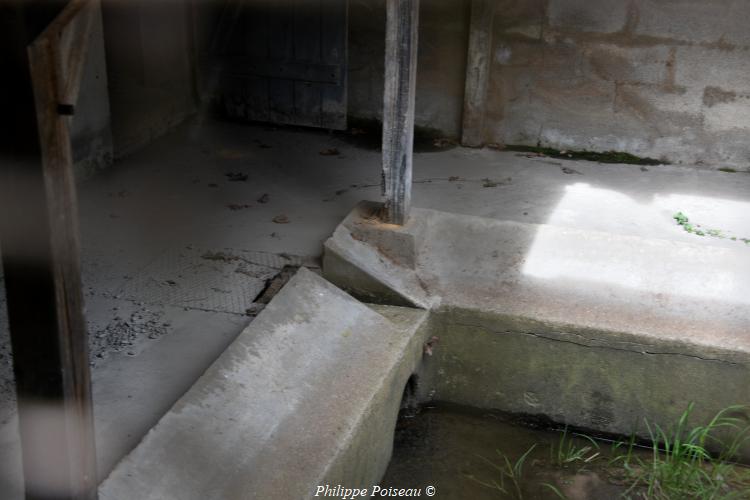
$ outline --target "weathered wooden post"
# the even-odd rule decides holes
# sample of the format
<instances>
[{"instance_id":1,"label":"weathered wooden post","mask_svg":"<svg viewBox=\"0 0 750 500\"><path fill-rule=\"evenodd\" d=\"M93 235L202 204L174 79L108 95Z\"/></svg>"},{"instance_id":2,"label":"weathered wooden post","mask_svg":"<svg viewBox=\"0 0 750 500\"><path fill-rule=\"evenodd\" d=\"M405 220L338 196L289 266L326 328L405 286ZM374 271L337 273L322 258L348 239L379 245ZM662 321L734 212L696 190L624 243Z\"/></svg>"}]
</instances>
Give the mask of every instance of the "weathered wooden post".
<instances>
[{"instance_id":1,"label":"weathered wooden post","mask_svg":"<svg viewBox=\"0 0 750 500\"><path fill-rule=\"evenodd\" d=\"M462 132L461 145L472 147L480 147L484 145L484 116L489 76L492 35L492 29L496 0L472 0L471 6L470 31L467 60Z\"/></svg>"},{"instance_id":2,"label":"weathered wooden post","mask_svg":"<svg viewBox=\"0 0 750 500\"><path fill-rule=\"evenodd\" d=\"M385 210L383 216L385 222L402 225L406 222L410 211L412 175L412 160L414 129L415 91L417 64L419 0L387 0L387 14L385 56L385 73L383 127L383 160L382 172L383 194L385 198Z\"/></svg>"},{"instance_id":3,"label":"weathered wooden post","mask_svg":"<svg viewBox=\"0 0 750 500\"><path fill-rule=\"evenodd\" d=\"M98 497L87 339L82 300L76 201L68 123L73 113L88 40L93 2L84 0L60 1L30 0L0 5L0 53L3 66L2 93L5 97L5 122L13 126L0 135L0 235L16 386L26 499L92 500Z\"/></svg>"}]
</instances>

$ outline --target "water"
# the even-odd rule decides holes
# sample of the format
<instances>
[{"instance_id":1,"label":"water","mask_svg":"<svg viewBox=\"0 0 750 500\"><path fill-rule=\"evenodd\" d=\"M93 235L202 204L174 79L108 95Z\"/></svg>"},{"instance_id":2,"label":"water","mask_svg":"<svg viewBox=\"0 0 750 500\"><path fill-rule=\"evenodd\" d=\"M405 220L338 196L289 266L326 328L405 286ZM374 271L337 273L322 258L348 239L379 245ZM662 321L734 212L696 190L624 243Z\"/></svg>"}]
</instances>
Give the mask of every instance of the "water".
<instances>
[{"instance_id":1,"label":"water","mask_svg":"<svg viewBox=\"0 0 750 500\"><path fill-rule=\"evenodd\" d=\"M393 457L381 486L405 488L425 488L430 485L436 488L435 498L448 500L518 498L513 482L506 478L504 482L507 493L481 485L478 481L489 483L500 482L501 475L487 460L501 467L505 462L497 450L506 455L513 465L531 446L536 445L524 463L519 481L522 497L531 499L560 498L545 483L552 484L569 499L616 499L626 490L630 483L610 476L611 471L605 471L607 460L599 457L611 455L611 443L601 442L597 451L586 439L576 439L573 443L577 448L592 447L586 457L598 452L600 456L589 465L580 460L563 468L554 464L550 454L551 446L558 447L563 433L521 426L504 416L460 407L441 405L423 410L411 418L401 418L397 426ZM645 450L636 453L646 454Z\"/></svg>"}]
</instances>

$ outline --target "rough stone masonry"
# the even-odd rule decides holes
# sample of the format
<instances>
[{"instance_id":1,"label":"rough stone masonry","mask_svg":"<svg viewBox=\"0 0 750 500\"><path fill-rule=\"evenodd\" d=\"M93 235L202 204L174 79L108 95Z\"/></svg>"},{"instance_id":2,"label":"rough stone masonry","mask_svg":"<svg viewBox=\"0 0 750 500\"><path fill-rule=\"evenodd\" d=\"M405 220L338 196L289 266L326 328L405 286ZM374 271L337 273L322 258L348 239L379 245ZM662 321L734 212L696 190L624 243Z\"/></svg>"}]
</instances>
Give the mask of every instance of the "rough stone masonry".
<instances>
[{"instance_id":1,"label":"rough stone masonry","mask_svg":"<svg viewBox=\"0 0 750 500\"><path fill-rule=\"evenodd\" d=\"M750 16L750 3L733 0L700 1L692 0L605 0L594 2L579 0L501 1L496 12L489 109L493 117L487 121L486 139L508 144L521 143L604 151L616 150L683 163L750 167L750 112L750 35L744 23Z\"/></svg>"},{"instance_id":2,"label":"rough stone masonry","mask_svg":"<svg viewBox=\"0 0 750 500\"><path fill-rule=\"evenodd\" d=\"M677 163L750 169L750 31L746 28L750 13L750 3L739 0L495 0L489 83L484 132L485 143L535 145L567 149L602 151L616 150ZM437 128L450 136L460 136L470 4L467 0L424 2L421 13L416 125ZM372 53L382 53L382 34L371 19L382 10L382 1L364 0L351 9L350 114L377 118L382 87L377 85L383 62Z\"/></svg>"}]
</instances>

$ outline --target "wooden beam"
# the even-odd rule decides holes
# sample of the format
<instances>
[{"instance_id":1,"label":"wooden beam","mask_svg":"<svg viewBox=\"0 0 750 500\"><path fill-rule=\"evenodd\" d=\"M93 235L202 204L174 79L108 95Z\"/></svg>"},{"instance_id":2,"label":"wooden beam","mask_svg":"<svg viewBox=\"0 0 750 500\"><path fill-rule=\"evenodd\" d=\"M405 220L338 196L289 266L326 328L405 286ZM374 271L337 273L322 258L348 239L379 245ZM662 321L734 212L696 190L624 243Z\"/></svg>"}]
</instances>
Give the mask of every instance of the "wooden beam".
<instances>
[{"instance_id":1,"label":"wooden beam","mask_svg":"<svg viewBox=\"0 0 750 500\"><path fill-rule=\"evenodd\" d=\"M16 385L26 499L92 500L98 497L87 337L83 311L80 271L77 212L69 130L69 114L74 114L88 38L92 2L39 0L10 3L1 9L11 18L0 36L4 63L3 94L9 97L11 112L7 120L16 126L11 135L0 139L3 166L0 181L0 234Z\"/></svg>"},{"instance_id":2,"label":"wooden beam","mask_svg":"<svg viewBox=\"0 0 750 500\"><path fill-rule=\"evenodd\" d=\"M383 218L385 222L403 225L409 216L411 197L413 139L417 60L419 0L387 0L387 13L385 59L385 83L384 90L382 178L385 201Z\"/></svg>"},{"instance_id":3,"label":"wooden beam","mask_svg":"<svg viewBox=\"0 0 750 500\"><path fill-rule=\"evenodd\" d=\"M470 31L467 61L461 145L472 147L480 147L484 145L484 123L487 93L491 61L492 29L496 0L472 0L471 5Z\"/></svg>"}]
</instances>

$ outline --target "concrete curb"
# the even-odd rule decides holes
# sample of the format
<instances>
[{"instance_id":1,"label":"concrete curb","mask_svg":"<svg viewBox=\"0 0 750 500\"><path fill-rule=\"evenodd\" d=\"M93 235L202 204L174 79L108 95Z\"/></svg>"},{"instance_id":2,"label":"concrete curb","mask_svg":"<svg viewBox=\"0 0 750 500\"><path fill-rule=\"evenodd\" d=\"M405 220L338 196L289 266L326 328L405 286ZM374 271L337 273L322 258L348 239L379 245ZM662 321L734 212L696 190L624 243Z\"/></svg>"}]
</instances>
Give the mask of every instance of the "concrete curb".
<instances>
[{"instance_id":1,"label":"concrete curb","mask_svg":"<svg viewBox=\"0 0 750 500\"><path fill-rule=\"evenodd\" d=\"M369 308L303 268L123 461L100 487L101 499L234 499L311 498L317 485L342 484L348 487L370 487L380 480L390 459L396 418L406 382L421 360L426 330L426 312L395 307Z\"/></svg>"}]
</instances>

